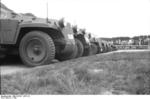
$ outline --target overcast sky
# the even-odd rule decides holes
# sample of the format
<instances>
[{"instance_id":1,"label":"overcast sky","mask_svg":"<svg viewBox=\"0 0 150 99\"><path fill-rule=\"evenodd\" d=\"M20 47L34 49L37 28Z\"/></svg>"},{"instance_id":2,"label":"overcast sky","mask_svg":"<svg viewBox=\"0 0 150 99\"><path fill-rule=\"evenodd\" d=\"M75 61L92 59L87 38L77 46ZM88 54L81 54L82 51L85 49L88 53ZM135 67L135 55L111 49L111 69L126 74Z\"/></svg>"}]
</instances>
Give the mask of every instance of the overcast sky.
<instances>
[{"instance_id":1,"label":"overcast sky","mask_svg":"<svg viewBox=\"0 0 150 99\"><path fill-rule=\"evenodd\" d=\"M131 37L137 35L150 35L150 0L1 0L7 7L13 10L18 13L25 13L30 12L36 15L36 16L45 18L46 16L46 2L48 1L49 14L49 18L58 19L62 17L64 17L66 21L71 22L71 24L76 24L81 28L86 28L87 31L92 33L98 36L99 37L110 37L123 36L127 36Z\"/></svg>"}]
</instances>

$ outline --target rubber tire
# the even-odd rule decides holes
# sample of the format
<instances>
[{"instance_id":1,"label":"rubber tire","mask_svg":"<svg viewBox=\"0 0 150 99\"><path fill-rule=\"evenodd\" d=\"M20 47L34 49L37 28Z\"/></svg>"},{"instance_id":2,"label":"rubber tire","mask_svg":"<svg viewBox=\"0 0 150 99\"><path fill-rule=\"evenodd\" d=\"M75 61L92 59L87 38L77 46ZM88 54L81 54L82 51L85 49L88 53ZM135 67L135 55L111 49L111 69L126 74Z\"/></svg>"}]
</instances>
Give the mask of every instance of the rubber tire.
<instances>
[{"instance_id":1,"label":"rubber tire","mask_svg":"<svg viewBox=\"0 0 150 99\"><path fill-rule=\"evenodd\" d=\"M105 45L104 48L103 46L104 50L103 52L106 53L107 51L107 47Z\"/></svg>"},{"instance_id":2,"label":"rubber tire","mask_svg":"<svg viewBox=\"0 0 150 99\"><path fill-rule=\"evenodd\" d=\"M99 53L103 53L103 49L104 50L102 46L100 46L100 50Z\"/></svg>"},{"instance_id":3,"label":"rubber tire","mask_svg":"<svg viewBox=\"0 0 150 99\"><path fill-rule=\"evenodd\" d=\"M69 59L73 59L76 58L76 57L78 53L78 48L76 44L74 47L74 50L72 54L70 55Z\"/></svg>"},{"instance_id":4,"label":"rubber tire","mask_svg":"<svg viewBox=\"0 0 150 99\"><path fill-rule=\"evenodd\" d=\"M40 31L32 31L28 33L22 38L19 48L19 52L21 59L23 62L25 64L29 66L35 66L46 65L52 62L50 61L53 60L55 56L55 47L54 43L52 39L49 35L44 32ZM45 56L42 61L36 63L31 61L30 61L29 57L27 57L25 50L25 45L28 43L25 43L29 40L31 40L35 37L41 40L45 45L42 46L46 47L45 51L46 50L45 54L46 52Z\"/></svg>"},{"instance_id":5,"label":"rubber tire","mask_svg":"<svg viewBox=\"0 0 150 99\"><path fill-rule=\"evenodd\" d=\"M6 50L2 49L0 45L0 65L3 64L6 56L6 52L5 54Z\"/></svg>"},{"instance_id":6,"label":"rubber tire","mask_svg":"<svg viewBox=\"0 0 150 99\"><path fill-rule=\"evenodd\" d=\"M0 65L3 64L4 61L6 56L4 54L0 53Z\"/></svg>"},{"instance_id":7,"label":"rubber tire","mask_svg":"<svg viewBox=\"0 0 150 99\"><path fill-rule=\"evenodd\" d=\"M89 48L84 49L86 48L84 48L83 55L81 56L89 56L91 51L91 48L89 44Z\"/></svg>"},{"instance_id":8,"label":"rubber tire","mask_svg":"<svg viewBox=\"0 0 150 99\"><path fill-rule=\"evenodd\" d=\"M100 53L104 53L105 52L105 48L106 47L102 46L102 52Z\"/></svg>"},{"instance_id":9,"label":"rubber tire","mask_svg":"<svg viewBox=\"0 0 150 99\"><path fill-rule=\"evenodd\" d=\"M76 39L75 40L78 50L76 57L76 58L81 57L82 57L84 49L83 45L80 40Z\"/></svg>"},{"instance_id":10,"label":"rubber tire","mask_svg":"<svg viewBox=\"0 0 150 99\"><path fill-rule=\"evenodd\" d=\"M96 44L92 43L91 44L91 50L90 54L93 55L97 54L98 52L98 48Z\"/></svg>"},{"instance_id":11,"label":"rubber tire","mask_svg":"<svg viewBox=\"0 0 150 99\"><path fill-rule=\"evenodd\" d=\"M60 61L64 61L76 58L76 56L78 52L78 49L76 44L74 47L73 45L73 52L69 55L68 55L64 53L56 55L56 59L58 59Z\"/></svg>"}]
</instances>

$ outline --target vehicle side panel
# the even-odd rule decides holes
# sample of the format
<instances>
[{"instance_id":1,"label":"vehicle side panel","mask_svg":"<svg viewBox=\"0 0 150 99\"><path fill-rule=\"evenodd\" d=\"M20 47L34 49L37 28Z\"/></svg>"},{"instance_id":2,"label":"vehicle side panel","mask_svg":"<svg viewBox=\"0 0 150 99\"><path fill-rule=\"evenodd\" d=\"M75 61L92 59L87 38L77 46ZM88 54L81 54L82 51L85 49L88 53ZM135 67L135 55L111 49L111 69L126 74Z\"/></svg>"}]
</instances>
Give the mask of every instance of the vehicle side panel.
<instances>
[{"instance_id":1,"label":"vehicle side panel","mask_svg":"<svg viewBox=\"0 0 150 99\"><path fill-rule=\"evenodd\" d=\"M10 44L14 43L16 35L17 28L19 23L17 20L12 20L6 19L8 20L4 19L5 20L1 19L0 22L1 20L0 27L0 44Z\"/></svg>"}]
</instances>

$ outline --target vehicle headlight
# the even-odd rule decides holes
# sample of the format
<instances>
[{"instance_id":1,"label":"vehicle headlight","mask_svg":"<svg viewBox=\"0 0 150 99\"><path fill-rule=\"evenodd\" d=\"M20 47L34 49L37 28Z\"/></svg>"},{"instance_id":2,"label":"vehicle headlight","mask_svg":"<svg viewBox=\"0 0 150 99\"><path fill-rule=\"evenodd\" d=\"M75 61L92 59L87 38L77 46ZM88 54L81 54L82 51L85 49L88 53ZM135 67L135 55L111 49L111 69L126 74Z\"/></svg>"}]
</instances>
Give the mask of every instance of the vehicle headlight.
<instances>
[{"instance_id":1,"label":"vehicle headlight","mask_svg":"<svg viewBox=\"0 0 150 99\"><path fill-rule=\"evenodd\" d=\"M74 39L74 38L73 34L68 34L68 38L70 39Z\"/></svg>"}]
</instances>

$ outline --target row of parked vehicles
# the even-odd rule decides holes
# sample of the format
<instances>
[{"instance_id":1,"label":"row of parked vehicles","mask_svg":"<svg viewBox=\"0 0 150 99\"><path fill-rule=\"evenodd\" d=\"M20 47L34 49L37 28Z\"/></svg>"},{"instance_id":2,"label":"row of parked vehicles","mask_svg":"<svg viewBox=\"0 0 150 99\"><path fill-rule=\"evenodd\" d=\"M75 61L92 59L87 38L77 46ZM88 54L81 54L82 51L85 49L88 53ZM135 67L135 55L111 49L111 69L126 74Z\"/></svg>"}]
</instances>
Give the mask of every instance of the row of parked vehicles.
<instances>
[{"instance_id":1,"label":"row of parked vehicles","mask_svg":"<svg viewBox=\"0 0 150 99\"><path fill-rule=\"evenodd\" d=\"M19 55L24 64L28 65L29 66L39 66L43 65L50 64L53 59L58 59L56 60L62 61L76 58L86 56L93 55L101 53L103 53L111 51L116 50L115 46L99 39L94 37L92 37L90 33L87 33L85 29L81 29L76 26L73 26L69 23L64 22L64 19L56 20L49 19L45 19L34 17L29 18L19 17L19 15L15 15L17 16L13 16L13 18L3 19L5 18L0 18L0 62L1 60L1 63L5 56L12 55Z\"/></svg>"}]
</instances>

